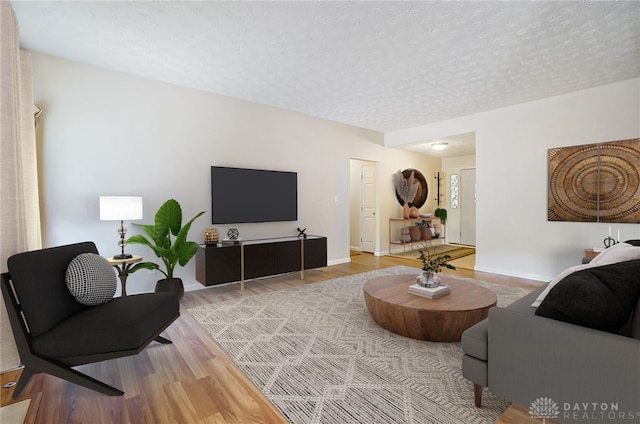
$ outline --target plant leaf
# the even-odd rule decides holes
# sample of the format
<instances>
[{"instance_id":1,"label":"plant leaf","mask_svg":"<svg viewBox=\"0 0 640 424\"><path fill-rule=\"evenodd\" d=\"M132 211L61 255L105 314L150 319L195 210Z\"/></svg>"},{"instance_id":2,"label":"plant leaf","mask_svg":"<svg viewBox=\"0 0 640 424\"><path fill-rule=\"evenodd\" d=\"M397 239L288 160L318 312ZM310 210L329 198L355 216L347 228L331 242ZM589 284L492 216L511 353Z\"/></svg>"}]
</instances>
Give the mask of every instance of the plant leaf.
<instances>
[{"instance_id":1,"label":"plant leaf","mask_svg":"<svg viewBox=\"0 0 640 424\"><path fill-rule=\"evenodd\" d=\"M142 269L153 270L157 270L159 269L159 265L155 263L151 262L140 262L131 267L128 271L129 275L137 271Z\"/></svg>"},{"instance_id":2,"label":"plant leaf","mask_svg":"<svg viewBox=\"0 0 640 424\"><path fill-rule=\"evenodd\" d=\"M181 266L185 266L196 253L199 247L196 242L190 241L185 244L181 252L181 256L179 258L179 263Z\"/></svg>"},{"instance_id":3,"label":"plant leaf","mask_svg":"<svg viewBox=\"0 0 640 424\"><path fill-rule=\"evenodd\" d=\"M182 210L180 205L175 199L168 199L159 209L155 215L154 225L144 224L134 224L143 230L151 240L142 235L134 235L126 241L132 244L141 244L151 248L156 256L162 260L166 270L162 270L158 264L151 262L144 262L136 265L131 269L147 269L158 270L163 273L166 278L172 278L174 270L177 264L185 266L198 250L198 244L194 242L187 242L186 237L194 220L206 212L202 210L182 227ZM172 245L171 234L176 237Z\"/></svg>"},{"instance_id":4,"label":"plant leaf","mask_svg":"<svg viewBox=\"0 0 640 424\"><path fill-rule=\"evenodd\" d=\"M173 248L174 248L176 254L176 258L180 265L183 266L194 256L198 248L198 244L194 242L188 242L186 239L191 226L195 219L204 214L204 211L201 211L189 221L185 224L179 232L175 240Z\"/></svg>"},{"instance_id":5,"label":"plant leaf","mask_svg":"<svg viewBox=\"0 0 640 424\"><path fill-rule=\"evenodd\" d=\"M180 204L174 199L169 199L159 208L155 216L155 230L158 235L162 237L168 237L170 233L176 236L180 229L182 220L182 210Z\"/></svg>"}]
</instances>

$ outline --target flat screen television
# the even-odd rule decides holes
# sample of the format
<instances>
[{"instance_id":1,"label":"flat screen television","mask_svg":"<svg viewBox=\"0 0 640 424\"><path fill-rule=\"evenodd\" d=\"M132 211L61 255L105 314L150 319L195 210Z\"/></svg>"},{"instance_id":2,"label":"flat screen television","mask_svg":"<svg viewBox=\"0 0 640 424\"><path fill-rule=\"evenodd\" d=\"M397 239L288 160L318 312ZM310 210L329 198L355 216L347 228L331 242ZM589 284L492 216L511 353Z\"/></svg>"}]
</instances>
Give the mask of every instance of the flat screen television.
<instances>
[{"instance_id":1,"label":"flat screen television","mask_svg":"<svg viewBox=\"0 0 640 424\"><path fill-rule=\"evenodd\" d=\"M212 224L221 224L254 223L260 222L297 221L297 172L291 172L211 166L211 178Z\"/></svg>"}]
</instances>

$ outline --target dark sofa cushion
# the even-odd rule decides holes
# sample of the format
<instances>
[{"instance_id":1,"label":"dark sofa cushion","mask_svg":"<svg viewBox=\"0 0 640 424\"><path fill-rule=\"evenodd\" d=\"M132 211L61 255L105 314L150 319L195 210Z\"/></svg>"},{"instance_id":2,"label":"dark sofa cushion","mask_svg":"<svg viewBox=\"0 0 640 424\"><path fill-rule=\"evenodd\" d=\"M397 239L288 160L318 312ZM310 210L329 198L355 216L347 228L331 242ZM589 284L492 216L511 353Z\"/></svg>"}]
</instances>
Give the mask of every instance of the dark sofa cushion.
<instances>
[{"instance_id":1,"label":"dark sofa cushion","mask_svg":"<svg viewBox=\"0 0 640 424\"><path fill-rule=\"evenodd\" d=\"M32 340L32 346L34 353L44 357L53 358L65 358L71 356L88 355L98 353L136 349L144 345L147 340L179 313L179 299L174 293L147 293L116 298L108 303L88 308L70 317L51 330Z\"/></svg>"},{"instance_id":2,"label":"dark sofa cushion","mask_svg":"<svg viewBox=\"0 0 640 424\"><path fill-rule=\"evenodd\" d=\"M536 315L542 316L608 332L618 332L630 318L640 295L640 260L632 260L613 264L586 269L572 273L559 282L549 293L536 310Z\"/></svg>"}]
</instances>

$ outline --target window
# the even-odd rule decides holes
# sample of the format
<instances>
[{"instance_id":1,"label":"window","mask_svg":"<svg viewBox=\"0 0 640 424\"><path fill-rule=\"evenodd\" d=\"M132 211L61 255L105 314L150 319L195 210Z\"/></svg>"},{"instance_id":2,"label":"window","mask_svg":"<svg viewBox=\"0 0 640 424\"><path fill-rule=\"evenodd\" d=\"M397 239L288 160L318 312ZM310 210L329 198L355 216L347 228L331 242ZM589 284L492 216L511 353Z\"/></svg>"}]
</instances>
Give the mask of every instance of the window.
<instances>
[{"instance_id":1,"label":"window","mask_svg":"<svg viewBox=\"0 0 640 424\"><path fill-rule=\"evenodd\" d=\"M450 206L453 210L459 207L459 175L455 174L454 173L451 177L450 181L451 187Z\"/></svg>"}]
</instances>

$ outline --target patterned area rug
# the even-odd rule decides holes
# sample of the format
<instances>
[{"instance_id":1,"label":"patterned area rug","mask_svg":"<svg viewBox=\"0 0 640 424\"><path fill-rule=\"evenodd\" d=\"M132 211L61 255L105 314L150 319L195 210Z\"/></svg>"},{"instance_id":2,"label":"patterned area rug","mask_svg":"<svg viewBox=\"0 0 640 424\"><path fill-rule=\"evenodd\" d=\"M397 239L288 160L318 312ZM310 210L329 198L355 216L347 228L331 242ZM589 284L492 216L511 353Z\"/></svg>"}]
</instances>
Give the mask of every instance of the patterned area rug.
<instances>
[{"instance_id":1,"label":"patterned area rug","mask_svg":"<svg viewBox=\"0 0 640 424\"><path fill-rule=\"evenodd\" d=\"M362 285L371 278L386 275L419 273L419 269L402 266L390 268L189 309L194 318L206 329L220 346L292 423L381 423L427 423L450 424L493 423L509 406L508 402L485 391L481 410L474 406L472 384L463 378L461 372L462 351L459 343L437 343L414 340L397 335L381 328L370 317L363 300ZM528 290L465 279L489 288L497 294L499 306L504 306L526 294Z\"/></svg>"}]
</instances>

